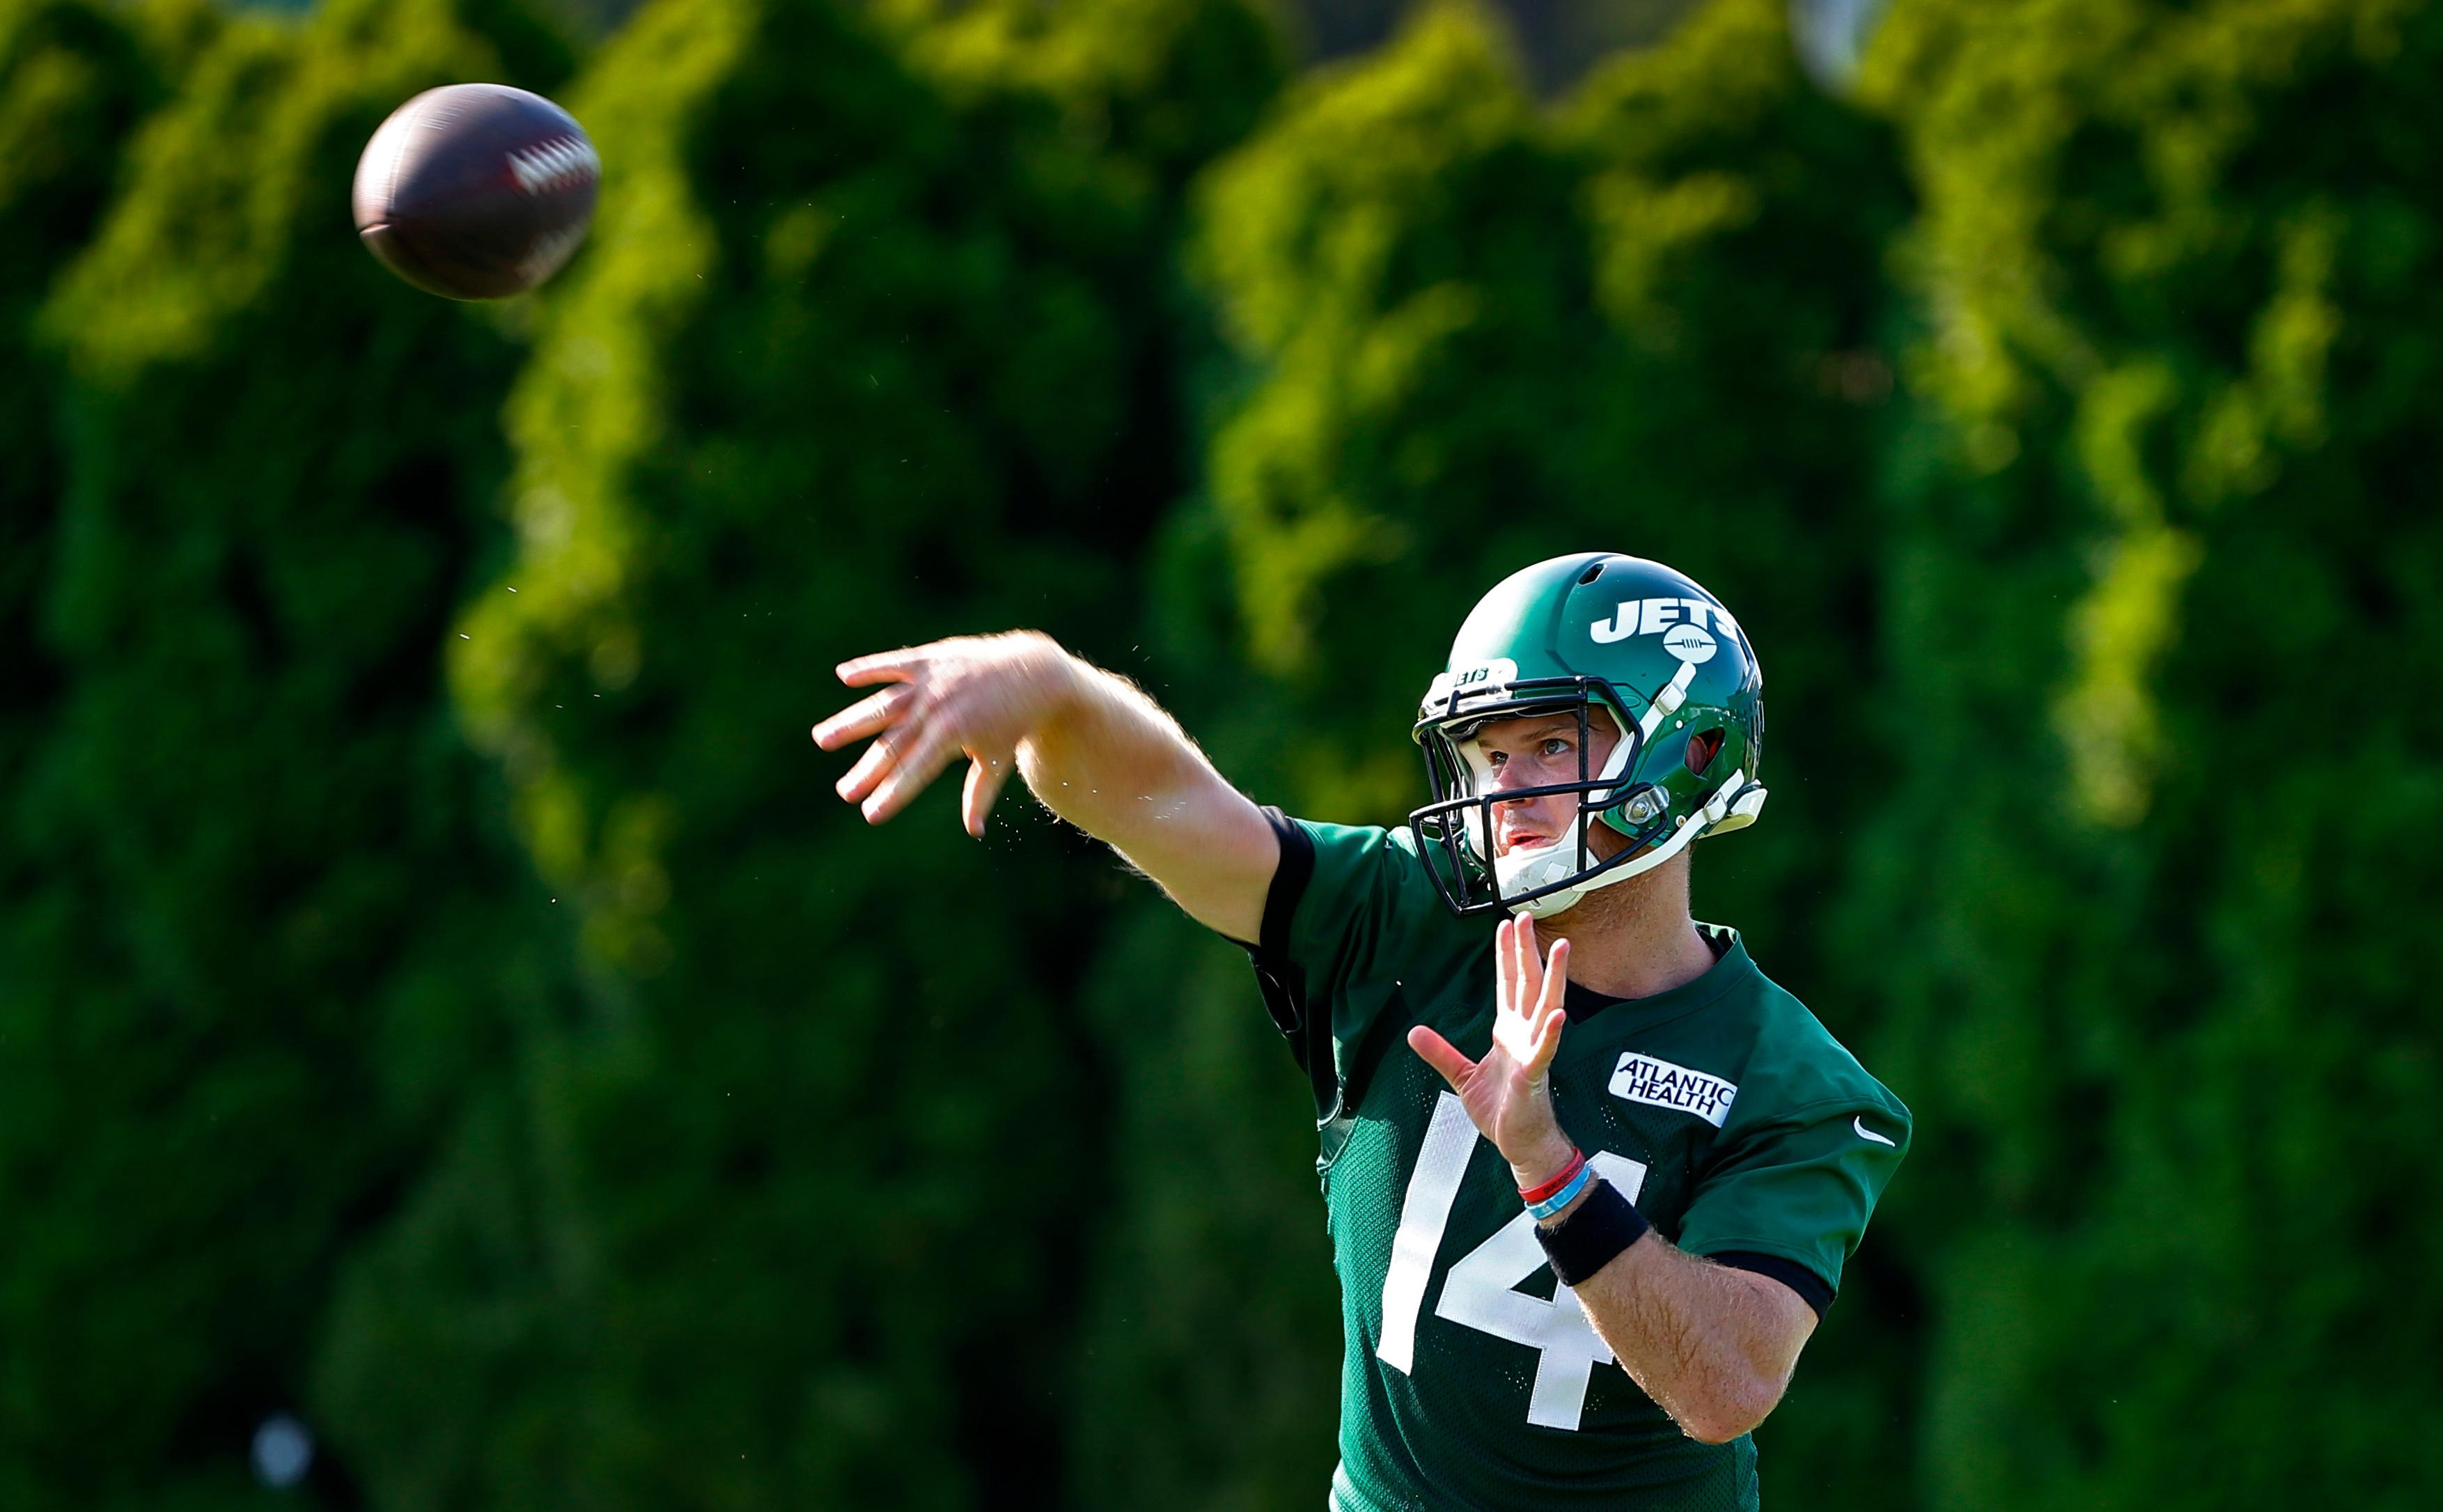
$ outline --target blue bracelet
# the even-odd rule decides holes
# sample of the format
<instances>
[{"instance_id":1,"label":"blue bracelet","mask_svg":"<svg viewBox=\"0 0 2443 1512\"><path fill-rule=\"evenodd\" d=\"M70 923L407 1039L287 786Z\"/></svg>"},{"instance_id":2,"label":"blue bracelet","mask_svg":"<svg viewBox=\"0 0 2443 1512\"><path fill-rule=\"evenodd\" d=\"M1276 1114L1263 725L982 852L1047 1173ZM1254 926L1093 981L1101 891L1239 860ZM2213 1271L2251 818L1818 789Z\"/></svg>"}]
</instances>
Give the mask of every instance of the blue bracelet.
<instances>
[{"instance_id":1,"label":"blue bracelet","mask_svg":"<svg viewBox=\"0 0 2443 1512\"><path fill-rule=\"evenodd\" d=\"M1562 1189L1544 1200L1527 1205L1527 1210L1538 1223L1562 1210L1581 1193L1595 1174L1591 1162L1583 1164L1574 1177Z\"/></svg>"}]
</instances>

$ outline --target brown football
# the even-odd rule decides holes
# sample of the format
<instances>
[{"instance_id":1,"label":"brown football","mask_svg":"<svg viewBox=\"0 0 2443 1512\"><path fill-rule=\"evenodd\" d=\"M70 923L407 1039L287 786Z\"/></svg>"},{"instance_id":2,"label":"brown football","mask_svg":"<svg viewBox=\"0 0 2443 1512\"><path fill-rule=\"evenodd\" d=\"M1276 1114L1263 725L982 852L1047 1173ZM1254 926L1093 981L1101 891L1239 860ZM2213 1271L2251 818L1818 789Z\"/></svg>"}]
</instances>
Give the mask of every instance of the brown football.
<instances>
[{"instance_id":1,"label":"brown football","mask_svg":"<svg viewBox=\"0 0 2443 1512\"><path fill-rule=\"evenodd\" d=\"M599 163L592 143L575 119L555 103L530 92L500 84L464 83L427 90L397 108L373 135L359 160L352 191L355 222L362 241L385 266L416 287L459 300L500 298L531 289L564 266L587 232L598 188Z\"/></svg>"}]
</instances>

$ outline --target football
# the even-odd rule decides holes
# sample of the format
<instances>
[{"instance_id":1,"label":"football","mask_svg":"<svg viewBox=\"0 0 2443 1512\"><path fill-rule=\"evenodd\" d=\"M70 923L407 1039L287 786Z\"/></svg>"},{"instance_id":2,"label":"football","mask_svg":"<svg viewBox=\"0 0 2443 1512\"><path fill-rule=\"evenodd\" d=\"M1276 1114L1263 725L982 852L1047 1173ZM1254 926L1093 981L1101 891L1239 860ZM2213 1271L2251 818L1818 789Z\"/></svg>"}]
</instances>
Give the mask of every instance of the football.
<instances>
[{"instance_id":1,"label":"football","mask_svg":"<svg viewBox=\"0 0 2443 1512\"><path fill-rule=\"evenodd\" d=\"M599 162L592 143L575 119L556 103L527 91L498 84L462 83L427 90L399 106L375 132L358 161L352 196L357 231L374 255L399 277L427 291L459 300L493 299L524 292L542 283L567 262L588 231L598 188Z\"/></svg>"}]
</instances>

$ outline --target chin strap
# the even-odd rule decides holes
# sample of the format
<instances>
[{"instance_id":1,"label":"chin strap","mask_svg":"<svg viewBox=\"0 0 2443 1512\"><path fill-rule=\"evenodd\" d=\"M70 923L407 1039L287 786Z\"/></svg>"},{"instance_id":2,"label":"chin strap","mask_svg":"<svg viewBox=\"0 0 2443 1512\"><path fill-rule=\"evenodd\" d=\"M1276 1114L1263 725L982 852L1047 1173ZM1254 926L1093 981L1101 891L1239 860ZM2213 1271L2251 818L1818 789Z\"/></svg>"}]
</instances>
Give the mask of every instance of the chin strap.
<instances>
[{"instance_id":1,"label":"chin strap","mask_svg":"<svg viewBox=\"0 0 2443 1512\"><path fill-rule=\"evenodd\" d=\"M1591 876L1582 882L1509 907L1514 913L1540 919L1562 913L1596 890L1643 874L1667 862L1701 834L1733 830L1753 822L1765 802L1766 788L1747 781L1744 770L1735 770L1706 802L1677 827L1669 837L1635 857ZM1531 892L1561 880L1573 871L1578 850L1575 838L1542 847L1516 850L1498 858L1494 869L1502 895ZM1575 824L1581 835L1588 820L1582 815Z\"/></svg>"}]
</instances>

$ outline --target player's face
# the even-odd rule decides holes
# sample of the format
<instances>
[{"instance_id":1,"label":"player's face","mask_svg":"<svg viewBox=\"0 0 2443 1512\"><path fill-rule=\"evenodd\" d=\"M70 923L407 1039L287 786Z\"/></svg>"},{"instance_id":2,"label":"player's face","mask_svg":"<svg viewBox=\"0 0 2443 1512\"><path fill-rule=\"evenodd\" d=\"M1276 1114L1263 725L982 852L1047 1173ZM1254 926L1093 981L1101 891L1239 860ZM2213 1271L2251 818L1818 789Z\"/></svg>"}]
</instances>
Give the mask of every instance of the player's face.
<instances>
[{"instance_id":1,"label":"player's face","mask_svg":"<svg viewBox=\"0 0 2443 1512\"><path fill-rule=\"evenodd\" d=\"M1557 713L1487 722L1472 737L1487 794L1580 782L1579 726L1574 714ZM1579 806L1578 793L1563 793L1496 802L1493 806L1495 854L1505 855L1515 848L1547 845L1569 836ZM1599 773L1618 739L1617 728L1607 711L1589 710L1583 774Z\"/></svg>"}]
</instances>

